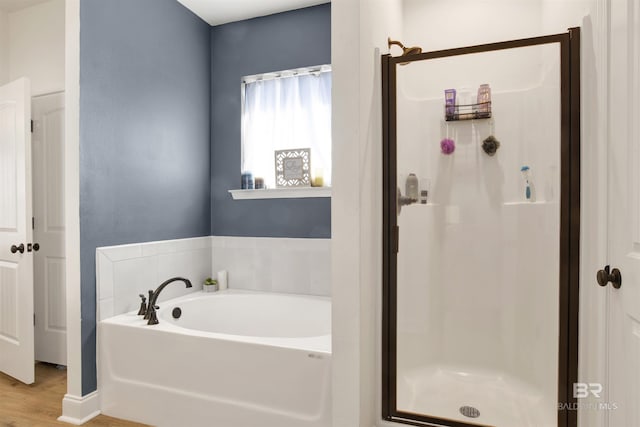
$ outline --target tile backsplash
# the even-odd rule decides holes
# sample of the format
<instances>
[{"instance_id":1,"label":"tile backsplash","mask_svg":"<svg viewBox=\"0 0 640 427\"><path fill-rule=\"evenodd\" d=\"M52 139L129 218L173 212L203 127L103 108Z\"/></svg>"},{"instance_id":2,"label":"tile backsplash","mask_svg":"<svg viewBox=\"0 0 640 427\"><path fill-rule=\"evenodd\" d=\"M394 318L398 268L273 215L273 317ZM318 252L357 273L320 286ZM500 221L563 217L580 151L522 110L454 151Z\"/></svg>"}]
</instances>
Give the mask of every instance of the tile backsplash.
<instances>
[{"instance_id":1,"label":"tile backsplash","mask_svg":"<svg viewBox=\"0 0 640 427\"><path fill-rule=\"evenodd\" d=\"M159 302L201 289L203 280L211 274L211 237L196 238L154 242L97 248L96 253L96 276L98 304L97 318L101 320L139 308L140 302L139 294L147 295L149 289L155 289L166 279L177 276L184 277L192 281L193 288L187 289L181 282L167 286L160 296Z\"/></svg>"},{"instance_id":2,"label":"tile backsplash","mask_svg":"<svg viewBox=\"0 0 640 427\"><path fill-rule=\"evenodd\" d=\"M212 259L213 273L227 269L230 288L264 291L329 296L331 271L330 256L331 239L269 238L212 236Z\"/></svg>"},{"instance_id":3,"label":"tile backsplash","mask_svg":"<svg viewBox=\"0 0 640 427\"><path fill-rule=\"evenodd\" d=\"M200 290L205 277L214 277L219 270L228 271L228 283L230 288L289 293L330 296L330 239L263 238L210 236L205 237L105 247L96 249L97 315L99 320L138 309L140 301L138 294L147 294L149 289L156 289L159 284L170 277L181 276L192 280L193 288L187 289L179 283L164 290L158 302Z\"/></svg>"}]
</instances>

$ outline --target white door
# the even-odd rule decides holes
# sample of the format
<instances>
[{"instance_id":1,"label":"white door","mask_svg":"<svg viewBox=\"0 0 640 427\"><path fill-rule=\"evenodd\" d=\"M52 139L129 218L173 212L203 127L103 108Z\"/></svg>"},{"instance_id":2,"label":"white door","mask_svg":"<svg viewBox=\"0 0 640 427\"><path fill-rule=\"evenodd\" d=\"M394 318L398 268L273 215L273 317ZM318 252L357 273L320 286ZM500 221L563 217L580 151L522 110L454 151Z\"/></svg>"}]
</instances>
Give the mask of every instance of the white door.
<instances>
[{"instance_id":1,"label":"white door","mask_svg":"<svg viewBox=\"0 0 640 427\"><path fill-rule=\"evenodd\" d=\"M32 98L33 132L32 136L33 222L34 243L39 243L39 250L34 253L35 334L35 360L66 366L66 313L65 268L64 181L64 92Z\"/></svg>"},{"instance_id":2,"label":"white door","mask_svg":"<svg viewBox=\"0 0 640 427\"><path fill-rule=\"evenodd\" d=\"M621 288L615 289L610 282L603 291L608 293L608 366L609 374L606 400L610 406L608 410L609 427L629 427L640 426L640 98L640 0L613 0L611 4L610 81L610 112L608 205L609 259L611 269L618 268L621 272Z\"/></svg>"},{"instance_id":3,"label":"white door","mask_svg":"<svg viewBox=\"0 0 640 427\"><path fill-rule=\"evenodd\" d=\"M32 231L31 226L32 208L30 128L30 87L28 79L20 79L7 85L0 87L0 371L28 384L34 382L33 272L33 252L27 251L32 241Z\"/></svg>"}]
</instances>

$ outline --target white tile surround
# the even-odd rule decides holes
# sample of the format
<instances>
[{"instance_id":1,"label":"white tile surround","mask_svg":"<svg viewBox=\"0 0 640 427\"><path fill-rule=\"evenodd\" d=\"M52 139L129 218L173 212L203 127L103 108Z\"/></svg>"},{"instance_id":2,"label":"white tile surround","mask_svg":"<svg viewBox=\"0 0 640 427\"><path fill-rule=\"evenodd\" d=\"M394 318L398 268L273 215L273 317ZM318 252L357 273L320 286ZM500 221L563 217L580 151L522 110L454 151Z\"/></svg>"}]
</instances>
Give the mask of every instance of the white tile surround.
<instances>
[{"instance_id":1,"label":"white tile surround","mask_svg":"<svg viewBox=\"0 0 640 427\"><path fill-rule=\"evenodd\" d=\"M195 238L96 248L97 319L102 320L120 314L137 309L140 303L139 294L147 295L148 289L156 289L161 282L171 277L184 276L193 282L194 289L187 290L181 283L166 287L158 302L200 289L203 280L211 274L211 248L210 237Z\"/></svg>"},{"instance_id":2,"label":"white tile surround","mask_svg":"<svg viewBox=\"0 0 640 427\"><path fill-rule=\"evenodd\" d=\"M188 290L179 284L167 287L160 297L159 302L201 289L203 280L221 270L228 270L229 288L329 296L330 292L330 239L261 238L209 236L205 237L96 248L97 319L101 320L137 309L140 301L138 295L156 287L163 281L173 276L182 276L191 280L194 287Z\"/></svg>"},{"instance_id":3,"label":"white tile surround","mask_svg":"<svg viewBox=\"0 0 640 427\"><path fill-rule=\"evenodd\" d=\"M330 295L331 266L330 259L331 239L271 238L234 237L212 236L212 264L214 274L221 270L228 270L229 288L326 296Z\"/></svg>"}]
</instances>

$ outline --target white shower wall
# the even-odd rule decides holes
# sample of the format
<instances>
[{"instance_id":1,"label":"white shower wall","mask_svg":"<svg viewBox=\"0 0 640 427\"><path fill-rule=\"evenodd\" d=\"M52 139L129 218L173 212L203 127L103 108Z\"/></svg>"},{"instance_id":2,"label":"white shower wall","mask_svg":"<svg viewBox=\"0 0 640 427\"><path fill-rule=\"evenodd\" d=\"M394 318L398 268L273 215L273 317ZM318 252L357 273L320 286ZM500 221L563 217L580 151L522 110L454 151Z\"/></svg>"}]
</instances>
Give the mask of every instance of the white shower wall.
<instances>
[{"instance_id":1,"label":"white shower wall","mask_svg":"<svg viewBox=\"0 0 640 427\"><path fill-rule=\"evenodd\" d=\"M403 0L402 7L403 40L408 45L421 45L425 51L431 51L545 35L563 33L570 27L579 27L584 25L584 20L590 18L595 8L593 0L486 0L482 1L468 0L460 0L453 2L445 2L438 0Z\"/></svg>"},{"instance_id":2,"label":"white shower wall","mask_svg":"<svg viewBox=\"0 0 640 427\"><path fill-rule=\"evenodd\" d=\"M527 383L548 398L548 411L554 411L557 392L558 340L560 125L559 47L555 45L417 63L398 69L398 184L404 193L404 180L408 173L416 173L419 179L430 179L429 204L406 205L399 216L400 246L398 258L398 378L409 382L417 372L435 366L444 366L457 371L503 373ZM480 83L490 83L493 89L493 120L444 122L444 89L469 85L474 93ZM537 202L526 202L524 181L520 169L524 164L531 167ZM491 133L502 143L497 155L490 157L481 150L481 143ZM450 157L440 152L440 140L446 136L456 140L456 150Z\"/></svg>"}]
</instances>

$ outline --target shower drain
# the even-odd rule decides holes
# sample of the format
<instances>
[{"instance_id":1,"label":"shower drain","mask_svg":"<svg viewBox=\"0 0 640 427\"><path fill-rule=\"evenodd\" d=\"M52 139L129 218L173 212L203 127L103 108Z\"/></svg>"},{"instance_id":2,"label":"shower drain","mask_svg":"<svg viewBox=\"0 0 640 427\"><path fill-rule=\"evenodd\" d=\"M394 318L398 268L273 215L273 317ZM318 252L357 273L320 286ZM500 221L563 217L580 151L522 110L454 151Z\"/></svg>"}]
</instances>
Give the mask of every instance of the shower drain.
<instances>
[{"instance_id":1,"label":"shower drain","mask_svg":"<svg viewBox=\"0 0 640 427\"><path fill-rule=\"evenodd\" d=\"M480 413L480 412L477 408L470 406L461 406L459 410L461 414L467 417L471 418L475 418L479 417Z\"/></svg>"}]
</instances>

